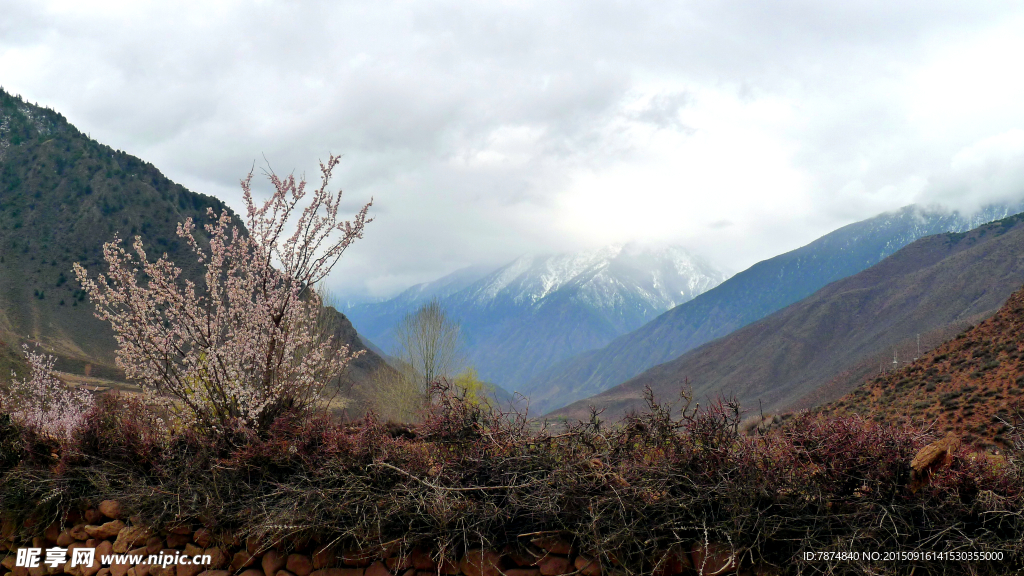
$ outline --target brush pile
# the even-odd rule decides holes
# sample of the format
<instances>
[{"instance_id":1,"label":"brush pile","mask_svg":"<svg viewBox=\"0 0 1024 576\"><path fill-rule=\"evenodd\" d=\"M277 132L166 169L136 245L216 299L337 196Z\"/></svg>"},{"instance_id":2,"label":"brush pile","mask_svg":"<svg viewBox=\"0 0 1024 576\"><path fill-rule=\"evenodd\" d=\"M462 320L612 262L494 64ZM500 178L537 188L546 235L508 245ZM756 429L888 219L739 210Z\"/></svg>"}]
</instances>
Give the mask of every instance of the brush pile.
<instances>
[{"instance_id":1,"label":"brush pile","mask_svg":"<svg viewBox=\"0 0 1024 576\"><path fill-rule=\"evenodd\" d=\"M854 417L795 416L785 427L750 436L739 432L740 407L722 400L700 409L671 409L648 396L648 409L609 429L597 415L557 431L532 428L526 416L469 402L444 383L437 385L430 413L413 429L368 418L358 423L340 424L325 418L281 417L262 435L241 427L210 437L188 432L165 433L137 401L116 396L103 397L69 443L52 442L0 416L0 515L22 527L17 537L26 540L103 500L114 500L140 524L157 527L187 525L280 547L283 554L312 542L348 550L424 551L437 561L457 563L472 551L497 550L510 555L534 549L537 538L557 537L575 557L593 559L606 573L671 574L692 570L696 549L728 558L728 571L807 574L970 574L1001 573L1024 566L1024 466L1013 454L998 461L974 454L965 445L919 489L910 491L911 459L933 436ZM934 560L936 552L954 559L963 553L999 554L1001 561ZM899 560L884 560L887 551L901 554Z\"/></svg>"}]
</instances>

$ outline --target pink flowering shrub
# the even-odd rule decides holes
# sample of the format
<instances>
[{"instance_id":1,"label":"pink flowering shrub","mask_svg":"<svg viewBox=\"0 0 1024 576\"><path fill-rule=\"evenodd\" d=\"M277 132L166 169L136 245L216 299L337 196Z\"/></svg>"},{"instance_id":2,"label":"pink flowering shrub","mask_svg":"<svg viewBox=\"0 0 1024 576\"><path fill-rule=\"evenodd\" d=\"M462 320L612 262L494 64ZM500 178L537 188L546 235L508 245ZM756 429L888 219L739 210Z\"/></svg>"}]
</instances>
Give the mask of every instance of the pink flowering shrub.
<instances>
[{"instance_id":1,"label":"pink flowering shrub","mask_svg":"<svg viewBox=\"0 0 1024 576\"><path fill-rule=\"evenodd\" d=\"M322 333L316 321L322 303L315 289L354 240L362 237L370 202L350 221L338 220L341 194L328 191L332 171L340 159L332 155L326 164L321 163L322 185L308 195L305 180L268 175L275 192L262 206L256 206L251 193L252 172L241 183L247 208L246 231L233 224L230 213L207 210L212 222L204 225L210 248L202 247L191 218L178 225L178 232L205 268L204 287L181 277L181 270L165 255L152 261L138 236L128 251L117 238L103 246L109 272L94 279L76 262L76 276L97 308L96 316L111 323L119 346L116 359L128 378L140 383L147 391L166 394L176 400L166 405L186 426L221 432L242 425L262 430L287 410L305 410L319 405L323 388L354 357L347 348Z\"/></svg>"},{"instance_id":2,"label":"pink flowering shrub","mask_svg":"<svg viewBox=\"0 0 1024 576\"><path fill-rule=\"evenodd\" d=\"M0 413L7 412L19 423L34 430L45 437L62 442L70 439L73 431L82 423L84 416L93 404L92 396L84 390L70 388L54 376L53 367L56 359L39 351L34 351L25 344L23 350L31 370L31 377L18 380L17 375L12 372L12 382L7 392L0 394Z\"/></svg>"}]
</instances>

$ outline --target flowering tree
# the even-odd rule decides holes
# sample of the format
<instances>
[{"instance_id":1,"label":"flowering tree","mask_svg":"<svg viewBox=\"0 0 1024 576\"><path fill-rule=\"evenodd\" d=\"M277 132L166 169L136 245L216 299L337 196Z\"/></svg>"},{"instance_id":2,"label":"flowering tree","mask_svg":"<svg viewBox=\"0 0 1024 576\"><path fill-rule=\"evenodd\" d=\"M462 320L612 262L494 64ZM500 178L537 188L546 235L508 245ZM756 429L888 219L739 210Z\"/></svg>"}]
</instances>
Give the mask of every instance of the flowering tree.
<instances>
[{"instance_id":1,"label":"flowering tree","mask_svg":"<svg viewBox=\"0 0 1024 576\"><path fill-rule=\"evenodd\" d=\"M56 358L34 351L24 344L23 351L27 358L31 373L29 378L18 380L16 375L12 370L12 382L6 393L0 393L0 412L8 412L16 420L35 429L46 436L59 440L68 440L73 430L81 424L86 413L93 404L92 396L85 390L69 388L54 376L53 368Z\"/></svg>"},{"instance_id":2,"label":"flowering tree","mask_svg":"<svg viewBox=\"0 0 1024 576\"><path fill-rule=\"evenodd\" d=\"M235 422L262 429L287 409L309 409L319 403L324 386L342 371L354 354L331 338L322 339L315 321L322 303L315 289L354 240L362 236L371 200L349 221L338 220L341 192L328 191L332 171L340 158L332 155L326 164L320 163L322 185L314 191L293 225L290 221L307 195L306 181L267 175L276 191L260 208L251 195L252 172L241 183L247 208L246 224L248 233L233 224L226 209L219 216L207 209L212 222L204 227L210 242L208 251L201 247L191 218L179 224L177 231L205 267L203 291L190 280L180 278L181 270L165 255L151 262L139 237L133 242L134 255L124 248L119 238L103 246L110 273L91 280L83 267L75 263L76 276L97 307L96 317L111 322L118 345L116 361L130 379L140 382L146 390L166 393L178 401L171 405L187 424L215 430Z\"/></svg>"}]
</instances>

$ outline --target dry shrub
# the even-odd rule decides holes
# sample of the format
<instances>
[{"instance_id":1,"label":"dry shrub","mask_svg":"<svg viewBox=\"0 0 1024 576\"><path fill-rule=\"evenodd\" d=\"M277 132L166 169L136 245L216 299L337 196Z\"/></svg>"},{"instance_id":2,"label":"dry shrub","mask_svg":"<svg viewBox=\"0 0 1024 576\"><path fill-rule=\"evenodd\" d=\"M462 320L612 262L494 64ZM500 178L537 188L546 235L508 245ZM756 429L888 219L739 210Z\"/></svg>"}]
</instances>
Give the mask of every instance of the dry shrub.
<instances>
[{"instance_id":1,"label":"dry shrub","mask_svg":"<svg viewBox=\"0 0 1024 576\"><path fill-rule=\"evenodd\" d=\"M191 519L275 541L285 537L310 537L352 548L368 548L396 541L404 546L427 545L440 555L456 558L472 547L520 544L537 532L560 531L582 548L635 573L652 573L663 550L715 541L731 549L744 563L764 562L794 573L892 573L894 566L862 562L825 564L803 561L803 552L882 551L1002 551L1003 563L900 562L898 570L918 574L990 573L1021 566L1024 498L1019 467L959 453L955 466L936 472L930 485L915 494L906 488L911 456L931 438L917 432L857 418L827 418L805 415L791 419L785 428L751 437L738 433L741 411L733 401L713 402L706 408L677 410L649 399L648 409L609 429L597 415L559 430L532 429L525 415L502 412L467 401L464 394L443 382L433 387L431 408L416 429L399 428L373 416L355 425L285 413L260 434L244 428L216 440L181 432L169 440L163 452L165 465L148 470L113 462L108 454L82 452L83 461L59 471L25 462L3 476L0 507L29 515L57 488L64 503L113 498L154 524Z\"/></svg>"}]
</instances>

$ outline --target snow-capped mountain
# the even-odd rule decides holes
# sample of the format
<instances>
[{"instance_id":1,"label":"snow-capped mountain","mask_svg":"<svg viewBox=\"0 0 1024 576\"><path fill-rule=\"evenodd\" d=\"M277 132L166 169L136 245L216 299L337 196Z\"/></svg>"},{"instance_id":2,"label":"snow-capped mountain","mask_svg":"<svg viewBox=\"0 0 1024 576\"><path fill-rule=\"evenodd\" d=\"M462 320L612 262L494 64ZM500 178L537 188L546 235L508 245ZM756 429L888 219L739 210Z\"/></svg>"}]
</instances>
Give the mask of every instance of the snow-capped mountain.
<instances>
[{"instance_id":1,"label":"snow-capped mountain","mask_svg":"<svg viewBox=\"0 0 1024 576\"><path fill-rule=\"evenodd\" d=\"M531 399L531 406L542 412L603 392L657 365L673 360L682 354L752 323L805 298L832 282L851 276L881 261L919 238L945 232L963 233L985 223L1024 211L1024 202L1006 205L992 205L970 215L913 205L840 228L798 249L755 264L714 288L664 313L638 329L619 337L601 349L589 351L539 374L525 387L538 391Z\"/></svg>"},{"instance_id":2,"label":"snow-capped mountain","mask_svg":"<svg viewBox=\"0 0 1024 576\"><path fill-rule=\"evenodd\" d=\"M522 384L540 371L585 350L595 349L638 327L667 310L689 300L721 283L726 277L708 263L678 247L655 248L632 245L618 245L573 253L541 256L525 256L485 275L477 268L464 269L433 282L415 286L387 301L357 305L345 311L360 333L389 352L393 345L391 332L400 319L433 297L439 298L449 314L461 322L470 360L483 378L511 390L529 394Z\"/></svg>"}]
</instances>

